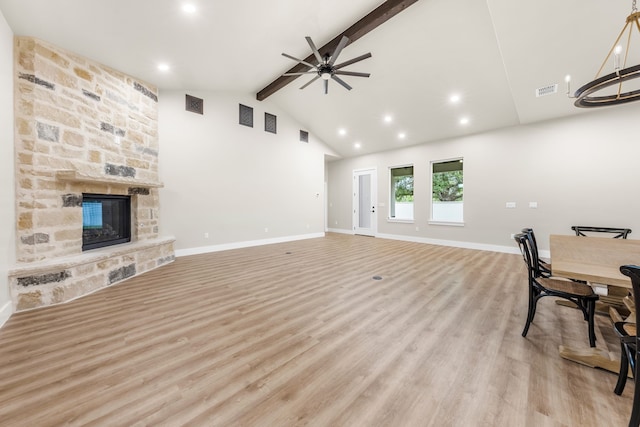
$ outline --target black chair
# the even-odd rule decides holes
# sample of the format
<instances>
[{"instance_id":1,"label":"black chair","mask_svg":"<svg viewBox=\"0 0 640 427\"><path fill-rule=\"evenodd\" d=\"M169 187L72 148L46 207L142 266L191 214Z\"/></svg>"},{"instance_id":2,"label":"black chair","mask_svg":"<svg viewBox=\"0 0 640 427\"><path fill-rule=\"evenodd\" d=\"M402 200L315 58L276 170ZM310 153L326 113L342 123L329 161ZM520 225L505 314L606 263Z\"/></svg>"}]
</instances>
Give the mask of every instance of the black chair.
<instances>
[{"instance_id":1,"label":"black chair","mask_svg":"<svg viewBox=\"0 0 640 427\"><path fill-rule=\"evenodd\" d=\"M613 234L612 238L619 238L626 239L628 235L633 230L626 228L615 228L603 227L581 226L572 226L571 228L576 234L576 236L587 236L589 235L584 233L606 233Z\"/></svg>"},{"instance_id":2,"label":"black chair","mask_svg":"<svg viewBox=\"0 0 640 427\"><path fill-rule=\"evenodd\" d=\"M595 304L599 297L589 285L564 279L550 277L546 277L542 274L537 253L534 249L533 238L527 233L521 233L514 236L527 266L529 298L527 318L522 336L526 337L529 328L534 318L538 300L546 296L559 297L573 302L582 311L584 319L588 322L588 334L590 346L595 347L595 337L594 324Z\"/></svg>"},{"instance_id":3,"label":"black chair","mask_svg":"<svg viewBox=\"0 0 640 427\"><path fill-rule=\"evenodd\" d=\"M625 387L628 374L629 365L631 365L632 372L635 372L635 363L636 359L635 355L637 351L636 343L637 333L636 324L629 322L616 322L614 326L616 333L620 336L621 344L621 362L618 379L617 383L614 390L615 394L621 395Z\"/></svg>"},{"instance_id":4,"label":"black chair","mask_svg":"<svg viewBox=\"0 0 640 427\"><path fill-rule=\"evenodd\" d=\"M635 316L635 323L629 322L615 322L615 331L621 336L621 360L620 371L617 383L614 392L619 395L622 393L626 382L629 364L631 364L633 375L636 382L636 386L634 390L634 395L632 411L630 419L629 426L638 427L640 424L640 385L636 380L638 373L637 369L638 341L636 326L640 320L640 314L636 309ZM640 301L640 266L630 265L620 266L621 273L631 278L633 295L636 302Z\"/></svg>"},{"instance_id":5,"label":"black chair","mask_svg":"<svg viewBox=\"0 0 640 427\"><path fill-rule=\"evenodd\" d=\"M540 258L538 249L537 242L534 232L532 228L522 228L521 232L529 235L533 246L532 250L533 249L537 255L541 274L546 277L550 277L552 273L551 272L551 264L545 261Z\"/></svg>"}]
</instances>

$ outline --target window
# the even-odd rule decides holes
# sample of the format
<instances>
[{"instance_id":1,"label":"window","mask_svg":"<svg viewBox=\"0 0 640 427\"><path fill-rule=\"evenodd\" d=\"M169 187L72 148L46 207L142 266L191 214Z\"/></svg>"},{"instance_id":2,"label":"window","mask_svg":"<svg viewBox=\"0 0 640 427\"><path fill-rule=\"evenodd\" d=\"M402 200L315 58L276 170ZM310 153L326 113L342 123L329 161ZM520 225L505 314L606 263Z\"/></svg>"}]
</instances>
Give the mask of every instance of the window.
<instances>
[{"instance_id":1,"label":"window","mask_svg":"<svg viewBox=\"0 0 640 427\"><path fill-rule=\"evenodd\" d=\"M463 223L463 158L445 161L432 162L432 203L431 220L436 222L459 223Z\"/></svg>"},{"instance_id":2,"label":"window","mask_svg":"<svg viewBox=\"0 0 640 427\"><path fill-rule=\"evenodd\" d=\"M414 220L413 210L414 190L414 183L413 166L400 167L390 168L390 193L389 218L397 220Z\"/></svg>"}]
</instances>

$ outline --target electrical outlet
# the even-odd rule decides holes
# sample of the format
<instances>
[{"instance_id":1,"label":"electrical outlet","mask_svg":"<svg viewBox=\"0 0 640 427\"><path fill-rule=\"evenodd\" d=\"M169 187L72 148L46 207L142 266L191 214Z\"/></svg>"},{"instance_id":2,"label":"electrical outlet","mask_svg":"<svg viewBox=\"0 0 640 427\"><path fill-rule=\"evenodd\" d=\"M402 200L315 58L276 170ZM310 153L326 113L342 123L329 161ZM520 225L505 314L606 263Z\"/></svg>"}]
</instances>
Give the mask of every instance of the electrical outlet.
<instances>
[{"instance_id":1,"label":"electrical outlet","mask_svg":"<svg viewBox=\"0 0 640 427\"><path fill-rule=\"evenodd\" d=\"M510 238L513 239L514 239L515 235L516 234L511 233L513 234L510 234Z\"/></svg>"},{"instance_id":2,"label":"electrical outlet","mask_svg":"<svg viewBox=\"0 0 640 427\"><path fill-rule=\"evenodd\" d=\"M264 230L266 234L267 232L268 234L268 229L266 226Z\"/></svg>"},{"instance_id":3,"label":"electrical outlet","mask_svg":"<svg viewBox=\"0 0 640 427\"><path fill-rule=\"evenodd\" d=\"M204 233L204 238L207 239L209 238L209 233L207 232Z\"/></svg>"}]
</instances>

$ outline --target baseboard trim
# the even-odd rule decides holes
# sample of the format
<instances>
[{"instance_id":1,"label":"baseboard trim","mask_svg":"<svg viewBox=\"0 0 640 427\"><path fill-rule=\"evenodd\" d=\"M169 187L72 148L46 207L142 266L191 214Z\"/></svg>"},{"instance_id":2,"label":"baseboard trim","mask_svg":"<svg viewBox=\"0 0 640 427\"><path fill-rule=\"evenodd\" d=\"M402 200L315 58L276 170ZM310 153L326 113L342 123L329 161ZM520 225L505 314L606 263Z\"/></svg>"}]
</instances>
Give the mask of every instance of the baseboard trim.
<instances>
[{"instance_id":1,"label":"baseboard trim","mask_svg":"<svg viewBox=\"0 0 640 427\"><path fill-rule=\"evenodd\" d=\"M9 301L5 303L5 304L0 310L0 328L3 326L13 313L12 307L12 303L13 302Z\"/></svg>"},{"instance_id":2,"label":"baseboard trim","mask_svg":"<svg viewBox=\"0 0 640 427\"><path fill-rule=\"evenodd\" d=\"M445 240L411 236L384 234L379 234L375 237L381 238L428 244L478 250L516 254L521 254L517 247L506 246L485 244L470 242ZM544 251L540 254L545 257Z\"/></svg>"},{"instance_id":3,"label":"baseboard trim","mask_svg":"<svg viewBox=\"0 0 640 427\"><path fill-rule=\"evenodd\" d=\"M411 236L379 233L375 237L387 239L452 247L515 254L520 254L519 249L514 245L513 247L509 246L495 245L471 242L457 241ZM235 249L279 243L284 243L292 241L314 238L324 237L326 233L313 233L308 235L290 236L279 238L248 241L184 249L175 250L176 257L186 256ZM354 234L352 230L328 228L327 232L352 235ZM540 251L541 257L548 258L550 257L549 251Z\"/></svg>"},{"instance_id":4,"label":"baseboard trim","mask_svg":"<svg viewBox=\"0 0 640 427\"><path fill-rule=\"evenodd\" d=\"M302 235L288 236L276 238L247 241L236 242L224 244L207 246L185 249L179 249L175 250L175 256L178 257L202 254L207 253L258 246L302 240L325 237L324 231L319 233L313 233Z\"/></svg>"},{"instance_id":5,"label":"baseboard trim","mask_svg":"<svg viewBox=\"0 0 640 427\"><path fill-rule=\"evenodd\" d=\"M338 229L330 228L326 231L333 233L346 234L350 235L354 235L354 233L352 230L342 229Z\"/></svg>"}]
</instances>

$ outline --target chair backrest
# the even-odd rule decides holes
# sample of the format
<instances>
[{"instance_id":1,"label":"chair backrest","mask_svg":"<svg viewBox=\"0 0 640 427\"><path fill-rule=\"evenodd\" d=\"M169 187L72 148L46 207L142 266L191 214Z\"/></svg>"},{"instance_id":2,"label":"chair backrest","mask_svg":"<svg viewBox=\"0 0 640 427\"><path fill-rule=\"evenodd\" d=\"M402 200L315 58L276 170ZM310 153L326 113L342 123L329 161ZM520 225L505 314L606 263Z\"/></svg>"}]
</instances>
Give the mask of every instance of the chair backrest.
<instances>
[{"instance_id":1,"label":"chair backrest","mask_svg":"<svg viewBox=\"0 0 640 427\"><path fill-rule=\"evenodd\" d=\"M589 235L584 233L608 233L613 234L612 238L619 238L626 239L628 235L633 230L626 228L597 227L589 226L572 226L571 228L576 234L576 236L587 236Z\"/></svg>"},{"instance_id":2,"label":"chair backrest","mask_svg":"<svg viewBox=\"0 0 640 427\"><path fill-rule=\"evenodd\" d=\"M640 300L640 266L634 265L624 265L620 267L621 273L631 278L633 295L635 301L637 305ZM640 307L637 306L635 312L636 322L636 326L640 321L640 310L638 310Z\"/></svg>"},{"instance_id":3,"label":"chair backrest","mask_svg":"<svg viewBox=\"0 0 640 427\"><path fill-rule=\"evenodd\" d=\"M526 265L527 265L530 280L540 276L540 272L539 263L536 251L534 251L533 246L532 239L529 233L519 233L514 236L514 239L518 245Z\"/></svg>"},{"instance_id":4,"label":"chair backrest","mask_svg":"<svg viewBox=\"0 0 640 427\"><path fill-rule=\"evenodd\" d=\"M521 232L526 234L530 237L533 248L531 249L535 250L536 254L540 255L539 254L536 237L532 228L522 228Z\"/></svg>"},{"instance_id":5,"label":"chair backrest","mask_svg":"<svg viewBox=\"0 0 640 427\"><path fill-rule=\"evenodd\" d=\"M538 247L538 243L536 240L536 236L533 232L533 228L523 228L522 231L522 233L528 234L531 238L532 243L533 241L533 245L536 249L537 251Z\"/></svg>"},{"instance_id":6,"label":"chair backrest","mask_svg":"<svg viewBox=\"0 0 640 427\"><path fill-rule=\"evenodd\" d=\"M635 366L633 374L636 379L636 386L634 393L633 403L631 416L628 426L640 426L640 416L638 412L640 404L640 390L638 387L640 386L638 361L640 356L635 350L632 355L635 359L635 363L631 366ZM621 273L631 278L633 294L636 304L640 301L640 266L634 265L624 265L620 267ZM638 310L640 307L636 306L635 315L635 319L636 325L640 324L640 311ZM635 342L636 350L640 348L640 340L636 333Z\"/></svg>"}]
</instances>

